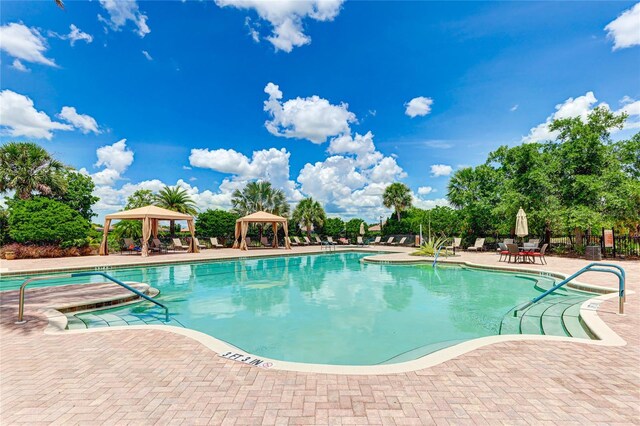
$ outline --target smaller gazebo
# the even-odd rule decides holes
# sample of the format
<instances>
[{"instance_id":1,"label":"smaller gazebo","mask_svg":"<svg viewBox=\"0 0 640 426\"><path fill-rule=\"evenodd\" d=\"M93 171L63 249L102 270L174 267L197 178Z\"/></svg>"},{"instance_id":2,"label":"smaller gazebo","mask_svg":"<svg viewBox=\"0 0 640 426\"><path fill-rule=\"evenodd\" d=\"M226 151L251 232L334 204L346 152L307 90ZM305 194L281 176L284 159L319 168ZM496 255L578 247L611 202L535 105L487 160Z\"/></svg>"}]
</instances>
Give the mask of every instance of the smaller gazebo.
<instances>
[{"instance_id":1,"label":"smaller gazebo","mask_svg":"<svg viewBox=\"0 0 640 426\"><path fill-rule=\"evenodd\" d=\"M143 207L119 212L107 215L105 217L103 236L99 251L99 255L108 255L108 246L107 239L110 226L112 220L142 220L142 246L141 255L147 257L149 252L148 241L152 234L155 239L158 235L158 222L161 220L186 220L191 234L188 253L200 252L194 241L195 233L194 218L190 215L177 212L151 205Z\"/></svg>"},{"instance_id":2,"label":"smaller gazebo","mask_svg":"<svg viewBox=\"0 0 640 426\"><path fill-rule=\"evenodd\" d=\"M233 248L239 248L242 250L248 250L246 242L246 236L248 229L250 223L270 223L272 224L274 236L272 245L273 249L278 247L278 239L277 234L278 228L278 224L282 225L285 235L285 249L291 249L288 239L288 220L286 218L262 211L257 212L241 218L236 221L235 232L235 239ZM240 242L237 241L240 237Z\"/></svg>"}]
</instances>

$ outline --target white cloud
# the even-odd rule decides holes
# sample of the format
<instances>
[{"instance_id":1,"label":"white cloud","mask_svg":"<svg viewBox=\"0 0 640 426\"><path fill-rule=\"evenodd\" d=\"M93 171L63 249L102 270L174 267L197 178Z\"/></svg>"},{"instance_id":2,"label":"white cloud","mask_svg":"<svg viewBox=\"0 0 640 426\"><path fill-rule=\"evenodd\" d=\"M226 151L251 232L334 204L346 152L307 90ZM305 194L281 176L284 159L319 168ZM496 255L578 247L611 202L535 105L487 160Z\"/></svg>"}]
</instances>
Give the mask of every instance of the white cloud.
<instances>
[{"instance_id":1,"label":"white cloud","mask_svg":"<svg viewBox=\"0 0 640 426\"><path fill-rule=\"evenodd\" d=\"M269 99L264 102L264 110L269 113L272 119L265 122L266 129L274 135L292 138L307 139L314 143L323 143L329 137L351 133L349 123L356 122L356 115L348 111L348 106L345 102L338 105L332 105L327 100L314 95L306 98L297 98L281 102L283 95L278 86L269 82L263 91L269 95Z\"/></svg>"},{"instance_id":2,"label":"white cloud","mask_svg":"<svg viewBox=\"0 0 640 426\"><path fill-rule=\"evenodd\" d=\"M523 143L542 142L549 140L554 140L558 135L557 131L553 132L549 130L549 126L553 120L574 117L580 117L584 122L596 106L597 100L593 92L589 91L585 95L574 98L570 98L562 103L555 106L556 111L552 115L548 116L545 122L531 129L528 135L522 138ZM624 127L626 129L640 127L640 102L625 96L621 102L623 106L614 112L618 114L625 111L630 116ZM605 108L610 109L608 104L603 102L597 105Z\"/></svg>"},{"instance_id":3,"label":"white cloud","mask_svg":"<svg viewBox=\"0 0 640 426\"><path fill-rule=\"evenodd\" d=\"M142 53L145 58L150 61L154 60L153 59L151 55L145 50L142 50Z\"/></svg>"},{"instance_id":4,"label":"white cloud","mask_svg":"<svg viewBox=\"0 0 640 426\"><path fill-rule=\"evenodd\" d=\"M12 136L21 136L51 140L53 136L52 130L71 130L74 128L70 125L54 121L43 111L37 111L32 100L25 96L14 92L10 90L4 90L0 92L0 125L6 133Z\"/></svg>"},{"instance_id":5,"label":"white cloud","mask_svg":"<svg viewBox=\"0 0 640 426\"><path fill-rule=\"evenodd\" d=\"M423 199L414 195L413 198L413 204L415 207L427 210L432 209L438 206L451 206L446 198L430 199Z\"/></svg>"},{"instance_id":6,"label":"white cloud","mask_svg":"<svg viewBox=\"0 0 640 426\"><path fill-rule=\"evenodd\" d=\"M405 109L405 114L413 118L417 116L425 116L431 112L431 107L433 103L433 99L425 97L420 96L412 99L409 102L405 103L406 111Z\"/></svg>"},{"instance_id":7,"label":"white cloud","mask_svg":"<svg viewBox=\"0 0 640 426\"><path fill-rule=\"evenodd\" d=\"M510 109L511 112L515 112L519 107L519 106L520 105L517 104L513 105Z\"/></svg>"},{"instance_id":8,"label":"white cloud","mask_svg":"<svg viewBox=\"0 0 640 426\"><path fill-rule=\"evenodd\" d=\"M433 188L430 186L424 186L418 188L418 194L421 195L427 195L433 192Z\"/></svg>"},{"instance_id":9,"label":"white cloud","mask_svg":"<svg viewBox=\"0 0 640 426\"><path fill-rule=\"evenodd\" d=\"M136 33L141 37L143 37L150 32L147 22L148 17L144 13L140 12L138 4L135 0L100 0L101 5L109 14L109 20L98 14L98 19L109 26L113 31L120 31L122 27L126 25L127 21L131 21L137 28Z\"/></svg>"},{"instance_id":10,"label":"white cloud","mask_svg":"<svg viewBox=\"0 0 640 426\"><path fill-rule=\"evenodd\" d=\"M250 35L254 42L259 43L260 41L260 36L259 29L260 25L258 21L254 24L249 16L248 15L245 19L245 26L246 26L248 30L248 34Z\"/></svg>"},{"instance_id":11,"label":"white cloud","mask_svg":"<svg viewBox=\"0 0 640 426\"><path fill-rule=\"evenodd\" d=\"M430 166L432 176L435 177L444 176L448 176L452 173L453 169L450 165L439 164L435 164Z\"/></svg>"},{"instance_id":12,"label":"white cloud","mask_svg":"<svg viewBox=\"0 0 640 426\"><path fill-rule=\"evenodd\" d=\"M608 37L614 41L613 50L628 48L634 46L640 45L640 3L636 3L631 9L625 11L617 18L608 24L605 28L608 34Z\"/></svg>"},{"instance_id":13,"label":"white cloud","mask_svg":"<svg viewBox=\"0 0 640 426\"><path fill-rule=\"evenodd\" d=\"M22 72L29 72L30 70L18 59L14 59L14 60L11 66L15 69Z\"/></svg>"},{"instance_id":14,"label":"white cloud","mask_svg":"<svg viewBox=\"0 0 640 426\"><path fill-rule=\"evenodd\" d=\"M93 36L80 30L78 27L71 23L70 28L69 34L62 34L62 35L52 31L49 31L49 36L58 38L64 40L69 40L71 46L74 46L77 41L83 41L90 44L93 40Z\"/></svg>"},{"instance_id":15,"label":"white cloud","mask_svg":"<svg viewBox=\"0 0 640 426\"><path fill-rule=\"evenodd\" d=\"M133 163L134 157L133 151L129 150L126 145L126 139L122 139L112 145L102 146L96 150L98 160L95 164L96 167L103 166L107 169L111 169L121 174L126 171L129 166Z\"/></svg>"},{"instance_id":16,"label":"white cloud","mask_svg":"<svg viewBox=\"0 0 640 426\"><path fill-rule=\"evenodd\" d=\"M100 133L96 120L92 117L88 115L84 114L78 114L74 107L64 106L61 111L58 115L58 117L72 124L76 128L80 130L85 134L92 132L96 134Z\"/></svg>"},{"instance_id":17,"label":"white cloud","mask_svg":"<svg viewBox=\"0 0 640 426\"><path fill-rule=\"evenodd\" d=\"M242 183L241 187L251 180L269 180L275 188L282 189L290 201L298 201L302 196L293 181L289 180L290 169L289 164L290 153L285 149L271 148L267 150L254 151L251 160L243 154L231 149L219 149L215 150L203 149L192 149L189 159L190 165L194 167L206 168L223 173L234 175L232 179L234 183Z\"/></svg>"},{"instance_id":18,"label":"white cloud","mask_svg":"<svg viewBox=\"0 0 640 426\"><path fill-rule=\"evenodd\" d=\"M384 157L380 152L376 151L373 141L373 134L369 131L364 135L356 134L353 138L349 135L345 135L337 137L331 140L329 147L327 151L331 154L356 154L356 165L359 167L368 167L380 161Z\"/></svg>"},{"instance_id":19,"label":"white cloud","mask_svg":"<svg viewBox=\"0 0 640 426\"><path fill-rule=\"evenodd\" d=\"M295 0L265 1L261 0L214 0L219 7L234 7L240 9L255 10L260 18L270 23L272 27L272 34L266 38L276 49L291 53L294 47L302 46L311 42L311 38L303 33L303 20L307 18L319 21L331 21L339 14L341 6L344 0L309 0L305 1ZM260 38L257 30L254 26L249 28L251 37L255 40Z\"/></svg>"},{"instance_id":20,"label":"white cloud","mask_svg":"<svg viewBox=\"0 0 640 426\"><path fill-rule=\"evenodd\" d=\"M0 27L0 49L17 59L33 63L38 63L50 66L57 66L53 60L45 57L44 54L47 49L46 41L36 28L30 28L20 23L10 23Z\"/></svg>"}]
</instances>

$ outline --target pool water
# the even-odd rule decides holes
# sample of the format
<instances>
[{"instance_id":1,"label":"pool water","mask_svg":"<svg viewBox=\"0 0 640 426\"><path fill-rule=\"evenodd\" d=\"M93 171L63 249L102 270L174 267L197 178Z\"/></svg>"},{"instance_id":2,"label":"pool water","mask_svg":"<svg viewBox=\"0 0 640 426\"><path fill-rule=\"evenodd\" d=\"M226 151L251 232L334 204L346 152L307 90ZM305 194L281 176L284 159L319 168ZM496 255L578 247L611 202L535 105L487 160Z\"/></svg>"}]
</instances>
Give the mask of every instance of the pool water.
<instances>
[{"instance_id":1,"label":"pool water","mask_svg":"<svg viewBox=\"0 0 640 426\"><path fill-rule=\"evenodd\" d=\"M534 287L536 280L545 279L454 266L402 265L364 263L360 260L371 253L350 252L315 255L241 259L232 261L158 266L106 271L120 280L144 282L160 290L157 299L170 308L171 323L203 332L255 355L286 361L341 365L371 365L405 361L469 339L498 334L501 321L508 311L540 294ZM124 316L162 315L162 311L150 303L146 302L102 311ZM0 281L3 289L16 288L24 278ZM87 282L87 278L65 279L64 283ZM104 281L97 276L93 281Z\"/></svg>"}]
</instances>

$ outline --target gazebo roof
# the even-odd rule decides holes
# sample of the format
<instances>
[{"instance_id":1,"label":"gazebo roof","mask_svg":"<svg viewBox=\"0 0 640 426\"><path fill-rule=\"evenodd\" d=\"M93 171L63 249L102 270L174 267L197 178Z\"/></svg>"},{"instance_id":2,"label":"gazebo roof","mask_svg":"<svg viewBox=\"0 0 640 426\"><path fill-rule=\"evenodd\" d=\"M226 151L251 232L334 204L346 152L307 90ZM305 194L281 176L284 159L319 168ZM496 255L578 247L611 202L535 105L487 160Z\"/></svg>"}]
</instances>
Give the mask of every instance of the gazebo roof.
<instances>
[{"instance_id":1,"label":"gazebo roof","mask_svg":"<svg viewBox=\"0 0 640 426\"><path fill-rule=\"evenodd\" d=\"M105 216L105 219L141 219L148 218L164 220L192 220L193 218L191 215L180 213L152 205L110 214Z\"/></svg>"},{"instance_id":2,"label":"gazebo roof","mask_svg":"<svg viewBox=\"0 0 640 426\"><path fill-rule=\"evenodd\" d=\"M244 217L237 219L237 222L259 222L257 223L266 222L286 222L287 218L279 216L267 212L261 211L256 212Z\"/></svg>"}]
</instances>

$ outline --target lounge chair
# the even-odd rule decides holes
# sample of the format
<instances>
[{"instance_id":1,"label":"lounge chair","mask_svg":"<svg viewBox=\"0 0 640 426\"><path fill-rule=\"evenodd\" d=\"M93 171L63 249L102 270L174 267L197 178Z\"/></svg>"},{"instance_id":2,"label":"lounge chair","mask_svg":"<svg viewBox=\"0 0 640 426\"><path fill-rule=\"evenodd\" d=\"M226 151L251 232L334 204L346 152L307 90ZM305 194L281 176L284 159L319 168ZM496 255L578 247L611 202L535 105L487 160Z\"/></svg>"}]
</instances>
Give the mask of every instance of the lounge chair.
<instances>
[{"instance_id":1,"label":"lounge chair","mask_svg":"<svg viewBox=\"0 0 640 426\"><path fill-rule=\"evenodd\" d=\"M455 255L455 252L456 248L460 249L461 247L461 238L455 237L454 236L452 244L448 246L445 246L445 253L450 249Z\"/></svg>"},{"instance_id":2,"label":"lounge chair","mask_svg":"<svg viewBox=\"0 0 640 426\"><path fill-rule=\"evenodd\" d=\"M395 245L396 246L400 245L404 245L407 239L407 237L402 237L399 242L392 242L391 245Z\"/></svg>"},{"instance_id":3,"label":"lounge chair","mask_svg":"<svg viewBox=\"0 0 640 426\"><path fill-rule=\"evenodd\" d=\"M319 237L319 236L316 235L315 237L315 241L317 245L322 245L322 243L323 243Z\"/></svg>"},{"instance_id":4,"label":"lounge chair","mask_svg":"<svg viewBox=\"0 0 640 426\"><path fill-rule=\"evenodd\" d=\"M534 264L536 259L534 258L539 257L541 261L541 264L547 264L545 257L545 253L547 248L548 248L548 244L545 243L542 247L539 252L534 251L530 251L526 252L526 255L530 257L532 260Z\"/></svg>"},{"instance_id":5,"label":"lounge chair","mask_svg":"<svg viewBox=\"0 0 640 426\"><path fill-rule=\"evenodd\" d=\"M296 242L292 241L290 237L285 237L288 242L290 246L297 246L300 245Z\"/></svg>"},{"instance_id":6,"label":"lounge chair","mask_svg":"<svg viewBox=\"0 0 640 426\"><path fill-rule=\"evenodd\" d=\"M523 246L525 250L530 251L530 250L538 248L539 243L539 239L531 239L527 242L523 243Z\"/></svg>"},{"instance_id":7,"label":"lounge chair","mask_svg":"<svg viewBox=\"0 0 640 426\"><path fill-rule=\"evenodd\" d=\"M325 238L327 239L327 243L332 245L336 245L338 243L334 242L334 241L332 237L328 236Z\"/></svg>"},{"instance_id":8,"label":"lounge chair","mask_svg":"<svg viewBox=\"0 0 640 426\"><path fill-rule=\"evenodd\" d=\"M218 239L215 237L211 237L210 239L210 243L212 248L221 248L224 246L218 243Z\"/></svg>"},{"instance_id":9,"label":"lounge chair","mask_svg":"<svg viewBox=\"0 0 640 426\"><path fill-rule=\"evenodd\" d=\"M508 239L504 239L503 242L505 245L508 244L512 244L514 243L514 239L510 239L512 238Z\"/></svg>"},{"instance_id":10,"label":"lounge chair","mask_svg":"<svg viewBox=\"0 0 640 426\"><path fill-rule=\"evenodd\" d=\"M482 251L484 246L485 238L477 238L473 246L467 247L467 251Z\"/></svg>"},{"instance_id":11,"label":"lounge chair","mask_svg":"<svg viewBox=\"0 0 640 426\"><path fill-rule=\"evenodd\" d=\"M123 245L121 249L121 252L128 251L126 252L132 253L137 252L140 248L140 247L136 245L133 239L129 238L124 238L123 241Z\"/></svg>"},{"instance_id":12,"label":"lounge chair","mask_svg":"<svg viewBox=\"0 0 640 426\"><path fill-rule=\"evenodd\" d=\"M338 244L344 245L348 245L349 244L349 240L347 238L341 237L338 240Z\"/></svg>"},{"instance_id":13,"label":"lounge chair","mask_svg":"<svg viewBox=\"0 0 640 426\"><path fill-rule=\"evenodd\" d=\"M196 246L200 249L205 249L207 248L206 245L200 243L198 239L194 237L194 241Z\"/></svg>"},{"instance_id":14,"label":"lounge chair","mask_svg":"<svg viewBox=\"0 0 640 426\"><path fill-rule=\"evenodd\" d=\"M389 237L387 241L386 242L382 242L379 244L384 245L392 245L395 238L396 237Z\"/></svg>"},{"instance_id":15,"label":"lounge chair","mask_svg":"<svg viewBox=\"0 0 640 426\"><path fill-rule=\"evenodd\" d=\"M305 236L303 237L305 241L306 246L307 245L311 245L315 244L308 238L310 237Z\"/></svg>"},{"instance_id":16,"label":"lounge chair","mask_svg":"<svg viewBox=\"0 0 640 426\"><path fill-rule=\"evenodd\" d=\"M166 248L158 238L154 238L151 243L149 247L152 252L157 252L159 253L166 252Z\"/></svg>"},{"instance_id":17,"label":"lounge chair","mask_svg":"<svg viewBox=\"0 0 640 426\"><path fill-rule=\"evenodd\" d=\"M173 238L172 241L173 245L173 249L174 251L179 250L188 250L189 248L189 247L183 244L179 238Z\"/></svg>"},{"instance_id":18,"label":"lounge chair","mask_svg":"<svg viewBox=\"0 0 640 426\"><path fill-rule=\"evenodd\" d=\"M360 246L364 246L365 244L363 240L363 237L362 236L358 236L357 239L357 245Z\"/></svg>"},{"instance_id":19,"label":"lounge chair","mask_svg":"<svg viewBox=\"0 0 640 426\"><path fill-rule=\"evenodd\" d=\"M250 247L251 243L251 241L250 237L245 237L245 242L247 247Z\"/></svg>"},{"instance_id":20,"label":"lounge chair","mask_svg":"<svg viewBox=\"0 0 640 426\"><path fill-rule=\"evenodd\" d=\"M293 237L293 238L297 244L298 245L307 245L307 243L305 242L301 242L299 238L296 236Z\"/></svg>"},{"instance_id":21,"label":"lounge chair","mask_svg":"<svg viewBox=\"0 0 640 426\"><path fill-rule=\"evenodd\" d=\"M381 236L377 236L371 244L376 245L380 245L381 243Z\"/></svg>"},{"instance_id":22,"label":"lounge chair","mask_svg":"<svg viewBox=\"0 0 640 426\"><path fill-rule=\"evenodd\" d=\"M262 238L261 236L261 245L264 247L270 247L270 245L268 241L267 237L263 236Z\"/></svg>"}]
</instances>

